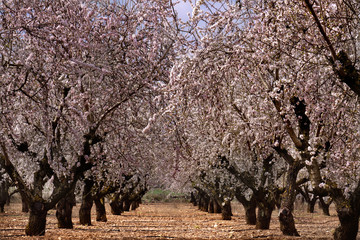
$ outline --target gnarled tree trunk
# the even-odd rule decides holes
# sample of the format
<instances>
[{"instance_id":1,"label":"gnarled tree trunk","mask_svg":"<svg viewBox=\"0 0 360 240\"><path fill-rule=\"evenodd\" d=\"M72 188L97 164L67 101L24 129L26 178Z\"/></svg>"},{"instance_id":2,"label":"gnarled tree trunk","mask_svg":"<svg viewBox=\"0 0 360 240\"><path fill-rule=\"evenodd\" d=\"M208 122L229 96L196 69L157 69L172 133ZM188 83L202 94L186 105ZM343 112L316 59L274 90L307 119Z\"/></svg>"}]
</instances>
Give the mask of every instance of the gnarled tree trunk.
<instances>
[{"instance_id":1,"label":"gnarled tree trunk","mask_svg":"<svg viewBox=\"0 0 360 240\"><path fill-rule=\"evenodd\" d=\"M8 187L9 189L8 184L6 180L2 180L1 182L0 180L0 212L4 212L4 206L7 202L9 198Z\"/></svg>"},{"instance_id":2,"label":"gnarled tree trunk","mask_svg":"<svg viewBox=\"0 0 360 240\"><path fill-rule=\"evenodd\" d=\"M257 204L254 196L253 194L249 201L241 194L239 192L236 196L237 200L241 203L244 208L245 212L245 216L246 224L252 225L256 225L257 218L256 215L256 208Z\"/></svg>"},{"instance_id":3,"label":"gnarled tree trunk","mask_svg":"<svg viewBox=\"0 0 360 240\"><path fill-rule=\"evenodd\" d=\"M264 198L260 200L262 201L257 200L258 212L256 222L256 229L269 229L270 225L271 217L273 211L275 207L275 201L272 199L266 199Z\"/></svg>"},{"instance_id":4,"label":"gnarled tree trunk","mask_svg":"<svg viewBox=\"0 0 360 240\"><path fill-rule=\"evenodd\" d=\"M307 212L310 213L314 213L316 201L317 201L317 197L315 196L310 200L309 200L307 204L308 204L307 207Z\"/></svg>"},{"instance_id":5,"label":"gnarled tree trunk","mask_svg":"<svg viewBox=\"0 0 360 240\"><path fill-rule=\"evenodd\" d=\"M335 187L330 190L331 196L334 201L336 208L337 213L340 223L340 225L335 229L334 234L334 240L356 240L357 235L359 228L360 206L360 182L355 191L351 193L350 197L345 197L345 196L342 190L336 187Z\"/></svg>"},{"instance_id":6,"label":"gnarled tree trunk","mask_svg":"<svg viewBox=\"0 0 360 240\"><path fill-rule=\"evenodd\" d=\"M230 201L224 201L224 203L222 203L222 209L221 207L222 213L221 211L222 215L222 220L231 220L232 212L231 205Z\"/></svg>"},{"instance_id":7,"label":"gnarled tree trunk","mask_svg":"<svg viewBox=\"0 0 360 240\"><path fill-rule=\"evenodd\" d=\"M44 203L39 201L35 201L30 204L30 214L28 223L25 230L26 235L31 236L41 236L45 234L46 221L47 211L48 211L45 207Z\"/></svg>"},{"instance_id":8,"label":"gnarled tree trunk","mask_svg":"<svg viewBox=\"0 0 360 240\"><path fill-rule=\"evenodd\" d=\"M92 195L91 190L94 184L93 180L89 179L85 179L84 182L85 183L83 192L82 197L82 203L79 212L79 216L80 224L82 225L86 225L90 226L91 224L91 210L93 203L93 199Z\"/></svg>"},{"instance_id":9,"label":"gnarled tree trunk","mask_svg":"<svg viewBox=\"0 0 360 240\"><path fill-rule=\"evenodd\" d=\"M208 211L210 213L214 213L214 200L211 199L209 202Z\"/></svg>"},{"instance_id":10,"label":"gnarled tree trunk","mask_svg":"<svg viewBox=\"0 0 360 240\"><path fill-rule=\"evenodd\" d=\"M131 201L126 197L124 200L123 210L126 211L130 211Z\"/></svg>"},{"instance_id":11,"label":"gnarled tree trunk","mask_svg":"<svg viewBox=\"0 0 360 240\"><path fill-rule=\"evenodd\" d=\"M222 212L221 207L217 201L212 202L214 203L214 213L221 213Z\"/></svg>"},{"instance_id":12,"label":"gnarled tree trunk","mask_svg":"<svg viewBox=\"0 0 360 240\"><path fill-rule=\"evenodd\" d=\"M140 205L140 200L137 199L137 200L132 201L131 206L131 210L136 210Z\"/></svg>"},{"instance_id":13,"label":"gnarled tree trunk","mask_svg":"<svg viewBox=\"0 0 360 240\"><path fill-rule=\"evenodd\" d=\"M341 209L337 209L338 217L340 221L340 225L335 229L334 235L334 239L337 240L356 240L357 232L358 234L359 224L359 214L354 213L351 209L345 207Z\"/></svg>"},{"instance_id":14,"label":"gnarled tree trunk","mask_svg":"<svg viewBox=\"0 0 360 240\"><path fill-rule=\"evenodd\" d=\"M103 222L107 222L106 211L105 207L105 203L104 198L95 198L94 201L96 209L96 221Z\"/></svg>"},{"instance_id":15,"label":"gnarled tree trunk","mask_svg":"<svg viewBox=\"0 0 360 240\"><path fill-rule=\"evenodd\" d=\"M330 213L329 208L332 202L332 199L329 199L326 203L325 200L324 201L323 197L319 197L319 200L320 206L322 210L324 215L329 216L330 216Z\"/></svg>"},{"instance_id":16,"label":"gnarled tree trunk","mask_svg":"<svg viewBox=\"0 0 360 240\"><path fill-rule=\"evenodd\" d=\"M287 173L286 185L287 183L286 189L283 195L283 200L281 206L280 212L279 213L280 229L283 233L284 235L293 236L300 236L296 229L295 224L294 218L292 212L294 208L294 203L296 195L296 191L295 190L297 186L296 185L297 174L301 168L299 164L295 163L294 163L290 165L288 170Z\"/></svg>"},{"instance_id":17,"label":"gnarled tree trunk","mask_svg":"<svg viewBox=\"0 0 360 240\"><path fill-rule=\"evenodd\" d=\"M75 198L74 189L67 194L65 198L61 199L58 203L56 207L56 215L58 222L58 228L72 229L73 228L72 215L72 211L73 207L75 204Z\"/></svg>"},{"instance_id":18,"label":"gnarled tree trunk","mask_svg":"<svg viewBox=\"0 0 360 240\"><path fill-rule=\"evenodd\" d=\"M114 215L121 215L121 214L123 211L123 204L119 199L120 195L121 194L117 193L113 197L110 202L111 212Z\"/></svg>"},{"instance_id":19,"label":"gnarled tree trunk","mask_svg":"<svg viewBox=\"0 0 360 240\"><path fill-rule=\"evenodd\" d=\"M26 213L29 212L29 204L27 199L26 198L25 194L23 194L20 190L19 192L21 197L22 205L22 212Z\"/></svg>"},{"instance_id":20,"label":"gnarled tree trunk","mask_svg":"<svg viewBox=\"0 0 360 240\"><path fill-rule=\"evenodd\" d=\"M191 192L190 199L190 203L194 204L193 205L193 206L197 206L197 201L195 196L193 192Z\"/></svg>"},{"instance_id":21,"label":"gnarled tree trunk","mask_svg":"<svg viewBox=\"0 0 360 240\"><path fill-rule=\"evenodd\" d=\"M256 225L257 218L256 215L256 202L248 205L245 207L244 205L245 211L245 216L246 224L251 225Z\"/></svg>"}]
</instances>

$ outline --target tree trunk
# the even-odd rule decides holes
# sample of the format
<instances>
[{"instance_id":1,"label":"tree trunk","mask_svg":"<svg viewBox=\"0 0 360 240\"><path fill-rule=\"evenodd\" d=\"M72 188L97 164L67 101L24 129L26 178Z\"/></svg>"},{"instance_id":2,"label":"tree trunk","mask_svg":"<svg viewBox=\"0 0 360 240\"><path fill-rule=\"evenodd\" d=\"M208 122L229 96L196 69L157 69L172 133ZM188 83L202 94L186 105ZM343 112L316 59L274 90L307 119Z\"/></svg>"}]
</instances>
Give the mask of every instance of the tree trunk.
<instances>
[{"instance_id":1,"label":"tree trunk","mask_svg":"<svg viewBox=\"0 0 360 240\"><path fill-rule=\"evenodd\" d=\"M316 195L315 197L314 195L312 199L308 201L307 210L308 213L314 213L315 206L317 199Z\"/></svg>"},{"instance_id":2,"label":"tree trunk","mask_svg":"<svg viewBox=\"0 0 360 240\"><path fill-rule=\"evenodd\" d=\"M27 201L26 200L22 200L22 212L27 213L29 212L29 205Z\"/></svg>"},{"instance_id":3,"label":"tree trunk","mask_svg":"<svg viewBox=\"0 0 360 240\"><path fill-rule=\"evenodd\" d=\"M221 211L222 215L222 220L231 220L232 213L231 204L229 201L225 201L222 205L222 209L221 207L222 213Z\"/></svg>"},{"instance_id":4,"label":"tree trunk","mask_svg":"<svg viewBox=\"0 0 360 240\"><path fill-rule=\"evenodd\" d=\"M214 200L210 200L209 202L208 211L210 213L214 213Z\"/></svg>"},{"instance_id":5,"label":"tree trunk","mask_svg":"<svg viewBox=\"0 0 360 240\"><path fill-rule=\"evenodd\" d=\"M244 207L245 209L245 216L246 224L251 225L256 225L257 220L256 213L256 202L255 204L251 204L246 207Z\"/></svg>"},{"instance_id":6,"label":"tree trunk","mask_svg":"<svg viewBox=\"0 0 360 240\"><path fill-rule=\"evenodd\" d=\"M334 240L356 240L357 232L358 234L359 222L359 214L355 214L354 212L347 208L343 208L341 209L337 209L338 217L340 221L340 225L335 229L334 236Z\"/></svg>"},{"instance_id":7,"label":"tree trunk","mask_svg":"<svg viewBox=\"0 0 360 240\"><path fill-rule=\"evenodd\" d=\"M0 180L0 212L4 212L4 206L8 200L9 198L8 190L8 186L7 181L3 179L4 180Z\"/></svg>"},{"instance_id":8,"label":"tree trunk","mask_svg":"<svg viewBox=\"0 0 360 240\"><path fill-rule=\"evenodd\" d=\"M327 202L324 201L323 197L320 197L319 200L320 205L324 215L329 216L330 216L330 213L329 208L332 202L331 200Z\"/></svg>"},{"instance_id":9,"label":"tree trunk","mask_svg":"<svg viewBox=\"0 0 360 240\"><path fill-rule=\"evenodd\" d=\"M82 203L79 212L79 216L80 224L82 225L86 225L90 226L91 224L91 209L93 204L93 200L91 192L91 190L94 184L93 180L87 179L85 179L84 182L85 184L82 196Z\"/></svg>"},{"instance_id":10,"label":"tree trunk","mask_svg":"<svg viewBox=\"0 0 360 240\"><path fill-rule=\"evenodd\" d=\"M283 199L281 208L279 213L280 229L283 233L284 235L293 236L300 236L296 229L295 224L294 218L292 214L292 212L294 208L294 203L296 195L296 191L295 190L297 186L296 185L297 174L301 168L300 165L295 162L296 163L290 164L289 163L289 168L287 172L286 185L287 185L285 191L283 195Z\"/></svg>"},{"instance_id":11,"label":"tree trunk","mask_svg":"<svg viewBox=\"0 0 360 240\"><path fill-rule=\"evenodd\" d=\"M202 211L208 212L209 200L209 198L204 196L201 196L200 194L199 199L199 209Z\"/></svg>"},{"instance_id":12,"label":"tree trunk","mask_svg":"<svg viewBox=\"0 0 360 240\"><path fill-rule=\"evenodd\" d=\"M265 202L258 202L258 212L256 222L256 229L269 229L270 225L271 217L274 207L275 204L273 204Z\"/></svg>"},{"instance_id":13,"label":"tree trunk","mask_svg":"<svg viewBox=\"0 0 360 240\"><path fill-rule=\"evenodd\" d=\"M103 222L107 222L106 211L105 207L105 203L104 198L95 198L94 201L96 209L96 221Z\"/></svg>"},{"instance_id":14,"label":"tree trunk","mask_svg":"<svg viewBox=\"0 0 360 240\"><path fill-rule=\"evenodd\" d=\"M75 203L75 195L73 189L67 196L59 201L56 207L56 215L58 222L58 228L72 229L73 228L72 215L72 210Z\"/></svg>"},{"instance_id":15,"label":"tree trunk","mask_svg":"<svg viewBox=\"0 0 360 240\"><path fill-rule=\"evenodd\" d=\"M134 200L133 202L132 200L131 206L131 210L135 210L139 207L140 203L139 205L139 200Z\"/></svg>"},{"instance_id":16,"label":"tree trunk","mask_svg":"<svg viewBox=\"0 0 360 240\"><path fill-rule=\"evenodd\" d=\"M45 233L46 221L47 211L45 207L44 203L36 201L31 203L30 210L29 221L26 227L25 231L26 235L31 236L43 236Z\"/></svg>"},{"instance_id":17,"label":"tree trunk","mask_svg":"<svg viewBox=\"0 0 360 240\"><path fill-rule=\"evenodd\" d=\"M221 213L222 211L221 206L219 205L217 201L213 201L214 205L214 213Z\"/></svg>"},{"instance_id":18,"label":"tree trunk","mask_svg":"<svg viewBox=\"0 0 360 240\"><path fill-rule=\"evenodd\" d=\"M123 211L123 206L122 202L120 202L118 198L115 198L114 200L110 202L111 212L114 215L121 215L121 214Z\"/></svg>"},{"instance_id":19,"label":"tree trunk","mask_svg":"<svg viewBox=\"0 0 360 240\"><path fill-rule=\"evenodd\" d=\"M241 203L244 208L245 212L245 216L246 224L251 225L256 225L256 208L257 204L254 196L253 194L249 201L241 194L237 194L236 196L237 200Z\"/></svg>"},{"instance_id":20,"label":"tree trunk","mask_svg":"<svg viewBox=\"0 0 360 240\"><path fill-rule=\"evenodd\" d=\"M19 192L21 197L22 205L22 212L27 213L29 212L29 204L27 200L25 195L20 191Z\"/></svg>"},{"instance_id":21,"label":"tree trunk","mask_svg":"<svg viewBox=\"0 0 360 240\"><path fill-rule=\"evenodd\" d=\"M130 211L131 202L127 197L124 201L124 203L123 210L126 211Z\"/></svg>"},{"instance_id":22,"label":"tree trunk","mask_svg":"<svg viewBox=\"0 0 360 240\"><path fill-rule=\"evenodd\" d=\"M193 205L193 206L197 206L197 201L193 192L191 192L190 199L190 203L194 204Z\"/></svg>"}]
</instances>

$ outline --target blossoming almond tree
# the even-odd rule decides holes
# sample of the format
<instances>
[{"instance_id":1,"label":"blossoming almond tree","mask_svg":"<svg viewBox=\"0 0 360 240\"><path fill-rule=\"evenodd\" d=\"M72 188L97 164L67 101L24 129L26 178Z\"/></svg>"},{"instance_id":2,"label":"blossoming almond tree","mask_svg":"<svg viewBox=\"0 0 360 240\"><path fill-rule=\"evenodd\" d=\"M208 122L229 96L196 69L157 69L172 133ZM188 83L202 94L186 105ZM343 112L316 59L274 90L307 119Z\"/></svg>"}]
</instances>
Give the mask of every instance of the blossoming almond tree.
<instances>
[{"instance_id":1,"label":"blossoming almond tree","mask_svg":"<svg viewBox=\"0 0 360 240\"><path fill-rule=\"evenodd\" d=\"M347 145L342 148L334 148L338 145L337 135L331 129L340 128L340 118L350 115L342 113L350 111L356 105L356 97L348 98L352 93L343 85L338 83L338 78L346 83L356 94L356 88L349 85L349 78L356 85L356 70L353 66L357 61L350 60L348 52L355 58L358 44L353 36L357 35L356 3L349 1L336 5L326 1L310 3L283 1L242 1L241 7L224 3L215 11L216 1L203 1L195 6L193 21L201 21L206 23L199 26L194 33L196 40L188 54L180 64L176 66L175 78L186 79L187 75L193 76L189 80L180 82L180 86L188 91L196 91L198 98L215 95L206 85L212 86L212 74L223 73L223 78L216 84L229 85L229 95L233 85L226 83L230 80L227 74L232 70L237 73L234 85L250 85L249 91L241 91L234 95L234 99L252 99L241 106L250 111L244 113L250 122L262 122L258 115L271 119L273 125L266 129L262 123L256 130L256 141L265 143L276 151L288 164L287 190L283 196L283 206L280 212L281 229L285 235L298 235L292 214L297 175L300 169L306 167L315 192L321 194L331 193L332 197L343 200L335 201L341 225L335 232L335 239L354 239L357 233L358 211L357 201L358 191L358 177L343 182L352 182L350 189L341 186L339 179L345 180L344 176L350 176L353 171L350 167L344 172L335 177L329 166L335 163L332 157L347 149L358 149L357 140L345 141ZM208 84L200 83L196 74L192 75L196 67L191 66L191 59L195 59L195 64L208 65L213 72L209 71ZM323 19L335 19L324 33L319 34L320 25L315 18L320 11ZM331 53L330 58L327 49L332 50L326 36L330 39L333 47L347 50L335 56ZM358 158L349 155L347 166L358 164ZM349 122L358 130L358 121L356 117L347 117ZM229 61L225 63L219 52L232 56ZM213 11L201 12L200 4L210 7ZM212 109L222 107L215 103ZM345 134L341 137L354 139ZM325 184L325 180L334 185ZM209 118L214 110L210 110ZM356 155L357 151L349 151ZM333 190L321 188L325 186ZM340 30L348 26L345 31ZM316 10L314 15L312 8ZM221 116L217 121L225 117Z\"/></svg>"},{"instance_id":2,"label":"blossoming almond tree","mask_svg":"<svg viewBox=\"0 0 360 240\"><path fill-rule=\"evenodd\" d=\"M121 3L110 1L87 1L81 2L69 0L55 3L51 1L2 1L1 6L1 74L3 86L1 96L1 134L1 158L6 170L30 204L30 217L26 231L26 235L41 235L45 234L46 213L75 186L76 181L88 170L94 166L96 144L106 141L106 125L111 117L126 103L136 96L151 91L151 83L162 78L165 69L163 62L171 47L169 24L173 6L166 1L142 1ZM53 182L54 190L48 199L43 198L43 186L48 180Z\"/></svg>"}]
</instances>

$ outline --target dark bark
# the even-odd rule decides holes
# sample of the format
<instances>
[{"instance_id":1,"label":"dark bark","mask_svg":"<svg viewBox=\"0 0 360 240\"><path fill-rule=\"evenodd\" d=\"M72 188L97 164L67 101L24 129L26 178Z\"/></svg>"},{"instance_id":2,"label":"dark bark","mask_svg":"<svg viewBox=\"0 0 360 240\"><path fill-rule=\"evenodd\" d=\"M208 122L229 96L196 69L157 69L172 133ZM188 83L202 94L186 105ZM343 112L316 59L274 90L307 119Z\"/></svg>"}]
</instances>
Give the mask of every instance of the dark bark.
<instances>
[{"instance_id":1,"label":"dark bark","mask_svg":"<svg viewBox=\"0 0 360 240\"><path fill-rule=\"evenodd\" d=\"M222 209L221 207L222 213L221 211L222 215L222 220L231 220L232 212L231 205L230 201L225 201L222 205Z\"/></svg>"},{"instance_id":2,"label":"dark bark","mask_svg":"<svg viewBox=\"0 0 360 240\"><path fill-rule=\"evenodd\" d=\"M72 211L73 207L75 204L75 197L74 190L72 190L65 198L61 199L58 203L56 207L56 215L58 222L58 228L72 229L73 228L72 215Z\"/></svg>"},{"instance_id":3,"label":"dark bark","mask_svg":"<svg viewBox=\"0 0 360 240\"><path fill-rule=\"evenodd\" d=\"M127 198L125 198L124 201L123 210L126 211L130 211L131 201Z\"/></svg>"},{"instance_id":4,"label":"dark bark","mask_svg":"<svg viewBox=\"0 0 360 240\"><path fill-rule=\"evenodd\" d=\"M131 210L136 210L140 205L140 200L134 200L133 202L132 200L131 206Z\"/></svg>"},{"instance_id":5,"label":"dark bark","mask_svg":"<svg viewBox=\"0 0 360 240\"><path fill-rule=\"evenodd\" d=\"M274 203L268 203L265 201L261 202L258 202L258 212L256 222L256 229L269 229L270 226L271 216L272 213L275 205Z\"/></svg>"},{"instance_id":6,"label":"dark bark","mask_svg":"<svg viewBox=\"0 0 360 240\"><path fill-rule=\"evenodd\" d=\"M255 204L251 204L246 207L244 207L245 209L245 216L246 224L252 225L256 225L257 220L256 213L256 202Z\"/></svg>"},{"instance_id":7,"label":"dark bark","mask_svg":"<svg viewBox=\"0 0 360 240\"><path fill-rule=\"evenodd\" d=\"M197 201L195 196L193 192L191 192L190 199L190 203L194 204L193 205L193 206L197 206Z\"/></svg>"},{"instance_id":8,"label":"dark bark","mask_svg":"<svg viewBox=\"0 0 360 240\"><path fill-rule=\"evenodd\" d=\"M360 205L360 181L355 191L351 192L349 197L345 197L345 196L342 190L338 188L335 184L329 182L329 186L331 187L330 192L331 196L334 201L336 208L337 213L340 223L340 225L335 229L334 234L334 240L355 240L359 229Z\"/></svg>"},{"instance_id":9,"label":"dark bark","mask_svg":"<svg viewBox=\"0 0 360 240\"><path fill-rule=\"evenodd\" d=\"M214 213L221 213L222 212L221 207L216 200L215 202L214 200Z\"/></svg>"},{"instance_id":10,"label":"dark bark","mask_svg":"<svg viewBox=\"0 0 360 240\"><path fill-rule=\"evenodd\" d=\"M214 213L214 200L211 199L209 202L208 211L210 213Z\"/></svg>"},{"instance_id":11,"label":"dark bark","mask_svg":"<svg viewBox=\"0 0 360 240\"><path fill-rule=\"evenodd\" d=\"M0 177L0 212L4 212L4 206L7 202L9 198L8 188L8 183L7 181L3 179L1 181L1 175Z\"/></svg>"},{"instance_id":12,"label":"dark bark","mask_svg":"<svg viewBox=\"0 0 360 240\"><path fill-rule=\"evenodd\" d=\"M314 213L316 201L317 201L317 197L315 195L308 203L307 208L307 212L310 213Z\"/></svg>"},{"instance_id":13,"label":"dark bark","mask_svg":"<svg viewBox=\"0 0 360 240\"><path fill-rule=\"evenodd\" d=\"M292 212L294 208L294 203L296 195L296 181L297 175L301 167L296 162L290 165L287 173L286 184L286 189L283 195L282 203L281 208L279 213L280 229L283 233L284 235L293 236L299 236L299 234L296 229L295 224L294 218Z\"/></svg>"},{"instance_id":14,"label":"dark bark","mask_svg":"<svg viewBox=\"0 0 360 240\"><path fill-rule=\"evenodd\" d=\"M203 211L208 212L209 202L210 200L208 196L206 195L199 195L199 206L198 204L199 210Z\"/></svg>"},{"instance_id":15,"label":"dark bark","mask_svg":"<svg viewBox=\"0 0 360 240\"><path fill-rule=\"evenodd\" d=\"M345 207L341 209L337 209L338 217L340 221L340 225L335 229L334 235L334 239L337 240L356 240L357 232L358 234L359 222L359 214L352 211L348 208Z\"/></svg>"},{"instance_id":16,"label":"dark bark","mask_svg":"<svg viewBox=\"0 0 360 240\"><path fill-rule=\"evenodd\" d=\"M256 200L253 194L249 201L242 195L240 191L236 193L236 196L237 200L241 203L244 208L245 212L245 216L246 224L252 225L256 225Z\"/></svg>"},{"instance_id":17,"label":"dark bark","mask_svg":"<svg viewBox=\"0 0 360 240\"><path fill-rule=\"evenodd\" d=\"M105 203L104 198L95 198L94 201L96 209L96 221L103 222L107 222L107 218L106 214Z\"/></svg>"},{"instance_id":18,"label":"dark bark","mask_svg":"<svg viewBox=\"0 0 360 240\"><path fill-rule=\"evenodd\" d=\"M38 201L34 201L36 202L31 203L29 220L25 230L26 235L31 236L41 236L45 234L45 230L46 222L47 211L43 202Z\"/></svg>"},{"instance_id":19,"label":"dark bark","mask_svg":"<svg viewBox=\"0 0 360 240\"><path fill-rule=\"evenodd\" d=\"M27 213L29 212L29 206L28 201L24 198L23 197L21 198L22 204L22 212Z\"/></svg>"},{"instance_id":20,"label":"dark bark","mask_svg":"<svg viewBox=\"0 0 360 240\"><path fill-rule=\"evenodd\" d=\"M136 210L137 206L137 201L132 201L131 203L130 210L133 210L131 211Z\"/></svg>"},{"instance_id":21,"label":"dark bark","mask_svg":"<svg viewBox=\"0 0 360 240\"><path fill-rule=\"evenodd\" d=\"M123 211L123 206L122 202L120 202L119 198L120 194L118 193L116 193L113 197L110 202L111 212L114 215L121 215L121 214Z\"/></svg>"},{"instance_id":22,"label":"dark bark","mask_svg":"<svg viewBox=\"0 0 360 240\"><path fill-rule=\"evenodd\" d=\"M82 225L86 225L90 226L91 224L91 209L93 204L93 200L91 190L94 184L93 180L89 179L85 179L84 182L85 183L82 196L82 203L79 212L79 216L80 224Z\"/></svg>"},{"instance_id":23,"label":"dark bark","mask_svg":"<svg viewBox=\"0 0 360 240\"><path fill-rule=\"evenodd\" d=\"M319 203L324 215L329 216L330 216L330 213L329 208L332 202L332 199L329 199L329 200L325 202L326 201L322 198L324 197L320 197L319 199Z\"/></svg>"}]
</instances>

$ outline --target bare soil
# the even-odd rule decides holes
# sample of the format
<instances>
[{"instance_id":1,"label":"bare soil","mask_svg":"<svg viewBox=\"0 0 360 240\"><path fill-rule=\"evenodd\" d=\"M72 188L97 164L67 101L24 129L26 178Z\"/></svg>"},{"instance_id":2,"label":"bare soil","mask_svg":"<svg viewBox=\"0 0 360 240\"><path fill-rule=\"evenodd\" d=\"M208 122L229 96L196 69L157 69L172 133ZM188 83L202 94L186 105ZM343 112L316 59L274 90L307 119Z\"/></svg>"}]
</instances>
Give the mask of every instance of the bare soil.
<instances>
[{"instance_id":1,"label":"bare soil","mask_svg":"<svg viewBox=\"0 0 360 240\"><path fill-rule=\"evenodd\" d=\"M78 212L80 204L74 207L73 214L74 229L58 229L54 210L49 211L47 219L47 227L45 236L41 237L30 237L25 235L25 229L28 219L28 214L21 212L21 204L16 203L6 206L5 213L0 213L0 239L54 239L58 240L71 239L121 239L125 240L142 239L160 240L167 239L282 239L332 239L332 233L338 222L334 209L331 209L331 216L324 216L319 210L313 214L306 213L304 209L298 207L295 213L296 226L301 236L302 237L285 237L280 233L276 209L273 213L270 230L256 230L254 226L246 225L245 221L243 208L237 203L233 204L233 219L230 221L224 221L219 214L211 214L199 211L197 208L188 203L161 203L143 204L135 211L126 212L119 216L111 215L109 206L107 206L107 213L108 223L96 222L95 207L93 207L92 214L92 226L80 226L78 218Z\"/></svg>"}]
</instances>

